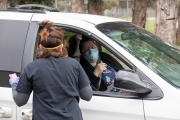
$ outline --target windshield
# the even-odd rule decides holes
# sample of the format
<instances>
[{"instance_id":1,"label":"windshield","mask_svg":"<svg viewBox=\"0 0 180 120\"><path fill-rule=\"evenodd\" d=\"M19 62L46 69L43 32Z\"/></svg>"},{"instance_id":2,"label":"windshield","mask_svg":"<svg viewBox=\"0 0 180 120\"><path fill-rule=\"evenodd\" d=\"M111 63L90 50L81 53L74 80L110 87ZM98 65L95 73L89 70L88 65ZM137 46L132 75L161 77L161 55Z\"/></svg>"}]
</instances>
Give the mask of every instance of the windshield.
<instances>
[{"instance_id":1,"label":"windshield","mask_svg":"<svg viewBox=\"0 0 180 120\"><path fill-rule=\"evenodd\" d=\"M180 50L171 45L155 35L143 29L128 22L114 22L112 23L105 23L98 25L97 26L97 30L98 29L107 36L109 37L123 47L146 65L152 69L157 73L165 78L169 82L178 87L180 87Z\"/></svg>"}]
</instances>

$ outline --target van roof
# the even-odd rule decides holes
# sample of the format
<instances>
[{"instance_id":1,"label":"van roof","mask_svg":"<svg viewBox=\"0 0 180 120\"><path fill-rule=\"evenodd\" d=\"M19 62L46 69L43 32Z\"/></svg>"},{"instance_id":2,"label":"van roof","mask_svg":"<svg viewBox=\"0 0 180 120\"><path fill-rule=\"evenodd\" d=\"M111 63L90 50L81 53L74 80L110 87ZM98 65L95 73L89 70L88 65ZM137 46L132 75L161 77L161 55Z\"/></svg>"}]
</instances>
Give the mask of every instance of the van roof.
<instances>
[{"instance_id":1,"label":"van roof","mask_svg":"<svg viewBox=\"0 0 180 120\"><path fill-rule=\"evenodd\" d=\"M17 5L11 6L6 9L0 9L1 15L2 14L6 14L8 12L12 14L13 14L13 13L17 15L18 13L23 15L25 14L34 15L38 18L36 14L40 15L41 17L41 14L53 15L55 16L60 15L62 19L62 15L63 16L66 18L72 19L71 20L72 23L74 18L74 20L78 20L90 23L95 25L106 22L125 21L125 20L120 19L111 17L110 17L98 15L94 15L85 13L80 13L64 12L58 12L60 11L56 8L54 8L47 6L43 5L31 4L27 4L23 5ZM29 7L37 7L41 8L41 10L27 9L22 9L22 8L26 7L24 8ZM16 19L16 18L20 20L23 17L19 18L11 17L11 19ZM39 19L34 19L34 20L38 20ZM29 18L26 20L30 20ZM4 13L1 12L2 10ZM18 15L18 17L19 16L21 15ZM16 13L14 13L15 11ZM1 16L0 18L2 18Z\"/></svg>"},{"instance_id":2,"label":"van roof","mask_svg":"<svg viewBox=\"0 0 180 120\"><path fill-rule=\"evenodd\" d=\"M118 18L116 18L105 16L99 15L95 15L84 13L74 13L68 12L70 13L64 12L58 12L54 13L53 11L53 13L47 12L47 14L53 14L51 15L55 14L58 15L56 14L63 16L71 18L80 20L88 22L94 24L94 25L106 22L110 22L121 21L126 21Z\"/></svg>"}]
</instances>

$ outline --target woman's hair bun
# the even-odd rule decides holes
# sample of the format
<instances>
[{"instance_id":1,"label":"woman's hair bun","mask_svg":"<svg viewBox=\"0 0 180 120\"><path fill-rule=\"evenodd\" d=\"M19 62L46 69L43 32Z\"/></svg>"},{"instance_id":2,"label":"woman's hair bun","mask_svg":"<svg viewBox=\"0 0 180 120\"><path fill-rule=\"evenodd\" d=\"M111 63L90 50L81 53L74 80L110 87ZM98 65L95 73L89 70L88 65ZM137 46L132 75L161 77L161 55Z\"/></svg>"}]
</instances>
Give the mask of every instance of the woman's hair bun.
<instances>
[{"instance_id":1,"label":"woman's hair bun","mask_svg":"<svg viewBox=\"0 0 180 120\"><path fill-rule=\"evenodd\" d=\"M53 25L53 22L49 20L44 20L39 24L45 28L46 26L47 29Z\"/></svg>"},{"instance_id":2,"label":"woman's hair bun","mask_svg":"<svg viewBox=\"0 0 180 120\"><path fill-rule=\"evenodd\" d=\"M40 22L40 26L44 27L43 28L39 34L42 42L42 40L47 40L47 39L49 35L51 30L53 29L51 28L53 24L53 22L49 20L42 20L44 21Z\"/></svg>"}]
</instances>

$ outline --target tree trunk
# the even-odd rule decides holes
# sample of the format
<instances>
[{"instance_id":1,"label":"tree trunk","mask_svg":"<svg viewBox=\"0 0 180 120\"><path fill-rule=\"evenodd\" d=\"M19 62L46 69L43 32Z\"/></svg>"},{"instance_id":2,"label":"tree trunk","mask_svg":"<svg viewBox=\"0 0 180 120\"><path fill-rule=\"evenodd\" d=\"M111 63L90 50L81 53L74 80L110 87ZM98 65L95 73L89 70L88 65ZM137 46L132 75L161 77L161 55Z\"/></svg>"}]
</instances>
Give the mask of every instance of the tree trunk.
<instances>
[{"instance_id":1,"label":"tree trunk","mask_svg":"<svg viewBox=\"0 0 180 120\"><path fill-rule=\"evenodd\" d=\"M7 0L0 0L0 8L3 9L7 8Z\"/></svg>"},{"instance_id":2,"label":"tree trunk","mask_svg":"<svg viewBox=\"0 0 180 120\"><path fill-rule=\"evenodd\" d=\"M178 24L177 37L176 44L179 45L180 43L180 4L178 7Z\"/></svg>"},{"instance_id":3,"label":"tree trunk","mask_svg":"<svg viewBox=\"0 0 180 120\"><path fill-rule=\"evenodd\" d=\"M72 12L84 12L84 0L71 0L71 6Z\"/></svg>"},{"instance_id":4,"label":"tree trunk","mask_svg":"<svg viewBox=\"0 0 180 120\"><path fill-rule=\"evenodd\" d=\"M134 0L134 2L132 8L133 13L132 18L132 23L133 23L142 27L145 28L146 21L146 17L147 5L147 0Z\"/></svg>"},{"instance_id":5,"label":"tree trunk","mask_svg":"<svg viewBox=\"0 0 180 120\"><path fill-rule=\"evenodd\" d=\"M103 0L97 0L96 2L92 0L88 0L88 13L90 14L103 15L104 15L104 6L103 8L104 4Z\"/></svg>"},{"instance_id":6,"label":"tree trunk","mask_svg":"<svg viewBox=\"0 0 180 120\"><path fill-rule=\"evenodd\" d=\"M170 43L171 44L175 43L176 39L176 36L175 19L170 19L168 18L173 18L177 15L174 14L176 14L175 10L176 8L175 4L172 3L172 0L157 0L156 5L157 5L156 12L156 27L155 31L156 35L157 35L162 38L166 41ZM165 20L168 19L170 20Z\"/></svg>"}]
</instances>

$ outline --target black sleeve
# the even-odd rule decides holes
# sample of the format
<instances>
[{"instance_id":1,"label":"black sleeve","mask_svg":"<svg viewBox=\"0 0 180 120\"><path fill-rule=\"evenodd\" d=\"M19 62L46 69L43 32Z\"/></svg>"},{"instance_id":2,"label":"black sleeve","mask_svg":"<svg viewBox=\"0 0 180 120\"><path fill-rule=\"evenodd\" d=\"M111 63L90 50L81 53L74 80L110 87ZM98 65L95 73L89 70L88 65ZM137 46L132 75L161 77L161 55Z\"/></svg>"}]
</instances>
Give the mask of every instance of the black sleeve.
<instances>
[{"instance_id":1,"label":"black sleeve","mask_svg":"<svg viewBox=\"0 0 180 120\"><path fill-rule=\"evenodd\" d=\"M93 91L94 90L98 90L99 88L100 77L98 77L94 75L92 70L87 67L83 67L83 68L85 71L90 80L91 83L90 83L92 87ZM94 89L94 88L95 88L96 89Z\"/></svg>"},{"instance_id":2,"label":"black sleeve","mask_svg":"<svg viewBox=\"0 0 180 120\"><path fill-rule=\"evenodd\" d=\"M78 64L79 68L79 76L78 80L80 80L78 82L79 90L89 85L90 83L89 79L86 74L84 70L83 69L80 64Z\"/></svg>"},{"instance_id":3,"label":"black sleeve","mask_svg":"<svg viewBox=\"0 0 180 120\"><path fill-rule=\"evenodd\" d=\"M18 92L29 94L32 92L33 88L32 83L32 79L34 75L35 72L36 74L36 67L31 64L29 64L24 70L24 71L20 77L16 90Z\"/></svg>"}]
</instances>

